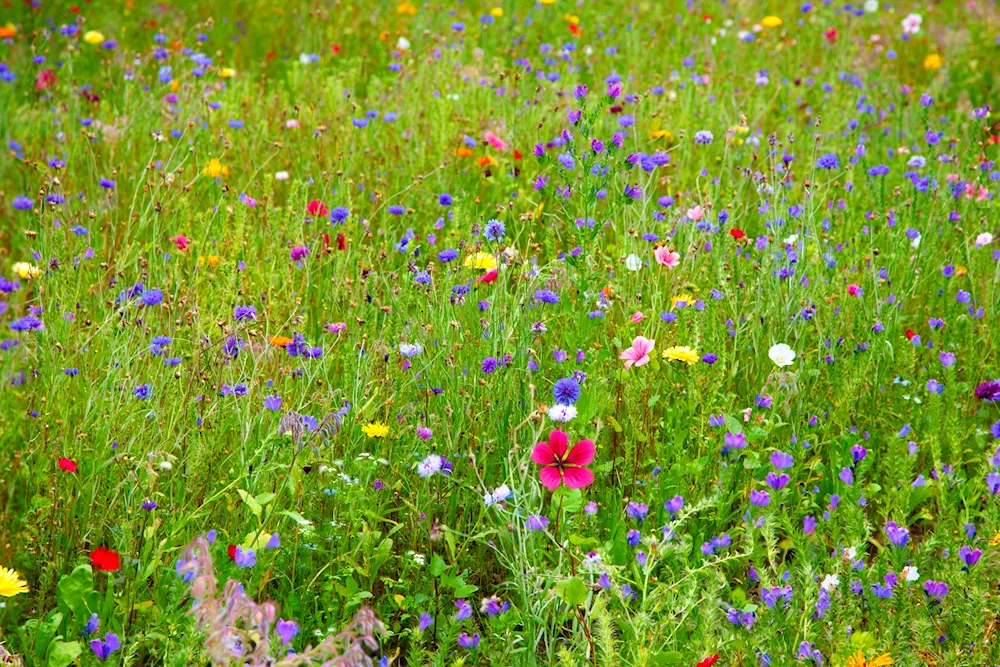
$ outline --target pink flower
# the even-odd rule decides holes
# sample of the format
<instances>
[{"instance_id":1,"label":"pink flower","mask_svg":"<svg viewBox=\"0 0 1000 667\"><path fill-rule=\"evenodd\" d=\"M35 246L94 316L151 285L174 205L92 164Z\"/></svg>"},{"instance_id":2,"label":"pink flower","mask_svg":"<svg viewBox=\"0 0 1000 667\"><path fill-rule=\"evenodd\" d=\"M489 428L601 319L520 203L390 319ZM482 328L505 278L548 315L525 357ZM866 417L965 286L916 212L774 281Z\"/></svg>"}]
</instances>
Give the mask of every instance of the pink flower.
<instances>
[{"instance_id":1,"label":"pink flower","mask_svg":"<svg viewBox=\"0 0 1000 667\"><path fill-rule=\"evenodd\" d=\"M290 251L290 256L293 261L299 261L305 258L309 253L309 248L302 246L295 246Z\"/></svg>"},{"instance_id":2,"label":"pink flower","mask_svg":"<svg viewBox=\"0 0 1000 667\"><path fill-rule=\"evenodd\" d=\"M697 222L701 220L704 214L703 208L699 205L693 206L695 207L687 209L687 217L692 221Z\"/></svg>"},{"instance_id":3,"label":"pink flower","mask_svg":"<svg viewBox=\"0 0 1000 667\"><path fill-rule=\"evenodd\" d=\"M643 320L646 316L640 311L636 311L630 318L633 323L637 323Z\"/></svg>"},{"instance_id":4,"label":"pink flower","mask_svg":"<svg viewBox=\"0 0 1000 667\"><path fill-rule=\"evenodd\" d=\"M329 212L327 207L321 200L311 200L307 206L307 213L311 216L326 216Z\"/></svg>"},{"instance_id":5,"label":"pink flower","mask_svg":"<svg viewBox=\"0 0 1000 667\"><path fill-rule=\"evenodd\" d=\"M847 290L850 296L859 296L861 289L859 285L852 283L847 285Z\"/></svg>"},{"instance_id":6,"label":"pink flower","mask_svg":"<svg viewBox=\"0 0 1000 667\"><path fill-rule=\"evenodd\" d=\"M500 151L506 151L508 147L505 142L490 131L486 131L484 136L487 143L491 145L494 148Z\"/></svg>"},{"instance_id":7,"label":"pink flower","mask_svg":"<svg viewBox=\"0 0 1000 667\"><path fill-rule=\"evenodd\" d=\"M540 472L540 481L551 490L556 490L563 482L568 489L584 488L594 482L594 474L590 470L584 467L592 462L595 456L595 447L593 441L585 439L578 442L568 451L568 435L560 430L552 430L549 436L549 441L536 444L531 455L532 460L543 467Z\"/></svg>"},{"instance_id":8,"label":"pink flower","mask_svg":"<svg viewBox=\"0 0 1000 667\"><path fill-rule=\"evenodd\" d=\"M649 353L654 349L655 341L642 336L638 336L634 339L631 347L621 352L620 359L626 360L625 367L629 368L633 365L639 368L650 361Z\"/></svg>"},{"instance_id":9,"label":"pink flower","mask_svg":"<svg viewBox=\"0 0 1000 667\"><path fill-rule=\"evenodd\" d=\"M658 263L671 269L675 268L679 265L680 255L678 252L670 251L669 247L665 246L659 246L654 249L654 257Z\"/></svg>"},{"instance_id":10,"label":"pink flower","mask_svg":"<svg viewBox=\"0 0 1000 667\"><path fill-rule=\"evenodd\" d=\"M187 237L182 234L179 234L174 237L170 238L175 244L179 251L185 251L188 249L190 241Z\"/></svg>"}]
</instances>

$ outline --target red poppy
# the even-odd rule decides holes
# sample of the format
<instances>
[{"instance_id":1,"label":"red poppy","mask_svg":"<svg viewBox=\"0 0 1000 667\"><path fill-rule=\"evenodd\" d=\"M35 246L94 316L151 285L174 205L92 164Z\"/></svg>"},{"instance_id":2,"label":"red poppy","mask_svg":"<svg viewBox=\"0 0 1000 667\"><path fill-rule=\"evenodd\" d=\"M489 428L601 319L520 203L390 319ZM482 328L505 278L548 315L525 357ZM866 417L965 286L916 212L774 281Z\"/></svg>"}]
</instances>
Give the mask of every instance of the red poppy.
<instances>
[{"instance_id":1,"label":"red poppy","mask_svg":"<svg viewBox=\"0 0 1000 667\"><path fill-rule=\"evenodd\" d=\"M81 10L79 6L74 5L70 7L70 11L75 14L79 14Z\"/></svg>"},{"instance_id":2,"label":"red poppy","mask_svg":"<svg viewBox=\"0 0 1000 667\"><path fill-rule=\"evenodd\" d=\"M346 238L343 233L339 233L337 237L337 246L340 251L346 250Z\"/></svg>"},{"instance_id":3,"label":"red poppy","mask_svg":"<svg viewBox=\"0 0 1000 667\"><path fill-rule=\"evenodd\" d=\"M911 330L907 329L905 332L905 334L908 340L912 340L916 334L916 333Z\"/></svg>"},{"instance_id":4,"label":"red poppy","mask_svg":"<svg viewBox=\"0 0 1000 667\"><path fill-rule=\"evenodd\" d=\"M57 80L54 71L51 69L45 69L38 72L35 82L35 88L38 90L44 90L54 86Z\"/></svg>"},{"instance_id":5,"label":"red poppy","mask_svg":"<svg viewBox=\"0 0 1000 667\"><path fill-rule=\"evenodd\" d=\"M495 281L498 277L498 273L497 269L492 269L478 279L477 282L482 283L491 283Z\"/></svg>"},{"instance_id":6,"label":"red poppy","mask_svg":"<svg viewBox=\"0 0 1000 667\"><path fill-rule=\"evenodd\" d=\"M93 567L100 571L105 571L110 572L117 571L120 567L120 557L118 553L104 547L98 547L91 551L90 558Z\"/></svg>"},{"instance_id":7,"label":"red poppy","mask_svg":"<svg viewBox=\"0 0 1000 667\"><path fill-rule=\"evenodd\" d=\"M321 200L311 200L307 206L307 213L312 216L326 216L329 212L327 207Z\"/></svg>"},{"instance_id":8,"label":"red poppy","mask_svg":"<svg viewBox=\"0 0 1000 667\"><path fill-rule=\"evenodd\" d=\"M836 42L838 35L836 28L832 28L824 32L824 36L826 40L832 43Z\"/></svg>"},{"instance_id":9,"label":"red poppy","mask_svg":"<svg viewBox=\"0 0 1000 667\"><path fill-rule=\"evenodd\" d=\"M703 13L701 17L704 22L707 23L711 23L712 19L711 15L706 13Z\"/></svg>"},{"instance_id":10,"label":"red poppy","mask_svg":"<svg viewBox=\"0 0 1000 667\"><path fill-rule=\"evenodd\" d=\"M236 545L229 545L228 548L228 555L231 560L235 561L235 557L237 548Z\"/></svg>"},{"instance_id":11,"label":"red poppy","mask_svg":"<svg viewBox=\"0 0 1000 667\"><path fill-rule=\"evenodd\" d=\"M338 44L332 44L331 46L331 50L334 55L336 55L340 53L341 49L340 45Z\"/></svg>"},{"instance_id":12,"label":"red poppy","mask_svg":"<svg viewBox=\"0 0 1000 667\"><path fill-rule=\"evenodd\" d=\"M717 662L719 658L718 653L704 659L697 663L697 667L711 667Z\"/></svg>"},{"instance_id":13,"label":"red poppy","mask_svg":"<svg viewBox=\"0 0 1000 667\"><path fill-rule=\"evenodd\" d=\"M734 239L738 240L742 239L746 236L745 232L739 229L731 228L729 233Z\"/></svg>"},{"instance_id":14,"label":"red poppy","mask_svg":"<svg viewBox=\"0 0 1000 667\"><path fill-rule=\"evenodd\" d=\"M522 159L522 155L519 151L515 149L513 152L514 159L516 160L520 160Z\"/></svg>"},{"instance_id":15,"label":"red poppy","mask_svg":"<svg viewBox=\"0 0 1000 667\"><path fill-rule=\"evenodd\" d=\"M57 460L57 464L60 470L71 473L75 473L78 467L77 463L68 458L61 458Z\"/></svg>"},{"instance_id":16,"label":"red poppy","mask_svg":"<svg viewBox=\"0 0 1000 667\"><path fill-rule=\"evenodd\" d=\"M581 36L583 31L577 24L569 24L569 29L572 34L576 36Z\"/></svg>"}]
</instances>

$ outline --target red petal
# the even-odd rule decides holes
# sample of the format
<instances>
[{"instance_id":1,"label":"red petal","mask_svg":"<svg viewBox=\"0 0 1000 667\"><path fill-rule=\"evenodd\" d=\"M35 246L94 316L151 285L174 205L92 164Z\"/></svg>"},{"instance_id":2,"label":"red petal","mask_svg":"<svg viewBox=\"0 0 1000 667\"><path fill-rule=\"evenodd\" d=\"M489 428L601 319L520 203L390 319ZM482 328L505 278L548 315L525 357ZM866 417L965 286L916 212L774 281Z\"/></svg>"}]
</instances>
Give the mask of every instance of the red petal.
<instances>
[{"instance_id":1,"label":"red petal","mask_svg":"<svg viewBox=\"0 0 1000 667\"><path fill-rule=\"evenodd\" d=\"M578 467L566 467L563 472L565 484L570 489L577 489L586 487L593 483L594 479L594 474L588 468Z\"/></svg>"},{"instance_id":2,"label":"red petal","mask_svg":"<svg viewBox=\"0 0 1000 667\"><path fill-rule=\"evenodd\" d=\"M568 447L568 435L562 431L556 430L550 431L549 441L549 445L555 457L560 460L564 460Z\"/></svg>"},{"instance_id":3,"label":"red petal","mask_svg":"<svg viewBox=\"0 0 1000 667\"><path fill-rule=\"evenodd\" d=\"M531 455L532 460L536 463L544 466L549 465L555 462L555 456L548 442L539 442L534 448Z\"/></svg>"},{"instance_id":4,"label":"red petal","mask_svg":"<svg viewBox=\"0 0 1000 667\"><path fill-rule=\"evenodd\" d=\"M585 440L578 441L567 455L565 459L567 463L579 466L583 466L587 465L593 461L595 456L595 446L592 440Z\"/></svg>"},{"instance_id":5,"label":"red petal","mask_svg":"<svg viewBox=\"0 0 1000 667\"><path fill-rule=\"evenodd\" d=\"M540 474L540 479L543 484L544 485L551 490L555 490L560 486L561 480L561 476L558 468L553 465L542 467Z\"/></svg>"}]
</instances>

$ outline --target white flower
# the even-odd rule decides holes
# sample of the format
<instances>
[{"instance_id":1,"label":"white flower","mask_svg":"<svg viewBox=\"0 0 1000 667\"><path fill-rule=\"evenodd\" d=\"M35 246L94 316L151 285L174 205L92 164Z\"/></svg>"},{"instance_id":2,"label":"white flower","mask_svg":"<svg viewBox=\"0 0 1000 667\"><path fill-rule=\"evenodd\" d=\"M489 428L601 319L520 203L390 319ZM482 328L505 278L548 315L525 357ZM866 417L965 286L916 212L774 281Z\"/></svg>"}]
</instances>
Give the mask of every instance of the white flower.
<instances>
[{"instance_id":1,"label":"white flower","mask_svg":"<svg viewBox=\"0 0 1000 667\"><path fill-rule=\"evenodd\" d=\"M979 248L988 245L993 242L993 237L991 233L987 232L983 232L976 237L975 243L975 247Z\"/></svg>"},{"instance_id":2,"label":"white flower","mask_svg":"<svg viewBox=\"0 0 1000 667\"><path fill-rule=\"evenodd\" d=\"M508 486L505 484L496 488L492 493L488 492L484 494L484 504L488 507L497 504L506 500L512 495Z\"/></svg>"},{"instance_id":3,"label":"white flower","mask_svg":"<svg viewBox=\"0 0 1000 667\"><path fill-rule=\"evenodd\" d=\"M793 245L797 242L798 238L797 234L793 234L784 239L783 243L787 246L789 245Z\"/></svg>"},{"instance_id":4,"label":"white flower","mask_svg":"<svg viewBox=\"0 0 1000 667\"><path fill-rule=\"evenodd\" d=\"M396 44L396 48L401 51L407 51L410 47L410 43L408 39L404 36L400 36Z\"/></svg>"},{"instance_id":5,"label":"white flower","mask_svg":"<svg viewBox=\"0 0 1000 667\"><path fill-rule=\"evenodd\" d=\"M415 343L408 343L400 342L398 348L400 354L405 357L413 357L422 353L422 345Z\"/></svg>"},{"instance_id":6,"label":"white flower","mask_svg":"<svg viewBox=\"0 0 1000 667\"><path fill-rule=\"evenodd\" d=\"M164 471L168 471L172 470L172 464L169 460L160 461L159 468Z\"/></svg>"},{"instance_id":7,"label":"white flower","mask_svg":"<svg viewBox=\"0 0 1000 667\"><path fill-rule=\"evenodd\" d=\"M552 421L561 422L567 422L573 419L577 416L578 412L577 408L572 405L568 405L556 404L549 408L548 412L548 416Z\"/></svg>"},{"instance_id":8,"label":"white flower","mask_svg":"<svg viewBox=\"0 0 1000 667\"><path fill-rule=\"evenodd\" d=\"M922 238L920 234L918 233L912 240L910 246L911 244L911 248L916 249L919 247Z\"/></svg>"},{"instance_id":9,"label":"white flower","mask_svg":"<svg viewBox=\"0 0 1000 667\"><path fill-rule=\"evenodd\" d=\"M854 547L849 547L844 549L844 555L845 559L851 560L853 561L856 557L857 549Z\"/></svg>"},{"instance_id":10,"label":"white flower","mask_svg":"<svg viewBox=\"0 0 1000 667\"><path fill-rule=\"evenodd\" d=\"M917 566L906 566L902 568L900 573L904 580L908 582L913 582L919 580L919 574Z\"/></svg>"},{"instance_id":11,"label":"white flower","mask_svg":"<svg viewBox=\"0 0 1000 667\"><path fill-rule=\"evenodd\" d=\"M876 0L866 0L863 6L864 11L869 14L877 12L879 8L879 2Z\"/></svg>"},{"instance_id":12,"label":"white flower","mask_svg":"<svg viewBox=\"0 0 1000 667\"><path fill-rule=\"evenodd\" d=\"M834 574L829 574L831 575L826 575L821 584L821 587L825 590L829 592L835 589L839 586L840 581L838 575Z\"/></svg>"},{"instance_id":13,"label":"white flower","mask_svg":"<svg viewBox=\"0 0 1000 667\"><path fill-rule=\"evenodd\" d=\"M626 268L632 271L638 271L642 268L643 264L642 259L633 253L626 258L625 263Z\"/></svg>"},{"instance_id":14,"label":"white flower","mask_svg":"<svg viewBox=\"0 0 1000 667\"><path fill-rule=\"evenodd\" d=\"M902 27L904 34L911 35L917 34L920 31L922 22L922 17L920 14L910 13L902 22Z\"/></svg>"},{"instance_id":15,"label":"white flower","mask_svg":"<svg viewBox=\"0 0 1000 667\"><path fill-rule=\"evenodd\" d=\"M275 173L275 180L284 181L289 179L289 172L285 171L280 171Z\"/></svg>"},{"instance_id":16,"label":"white flower","mask_svg":"<svg viewBox=\"0 0 1000 667\"><path fill-rule=\"evenodd\" d=\"M416 469L419 476L423 478L427 478L442 470L443 466L443 461L440 455L431 454L424 459L424 460L417 464Z\"/></svg>"},{"instance_id":17,"label":"white flower","mask_svg":"<svg viewBox=\"0 0 1000 667\"><path fill-rule=\"evenodd\" d=\"M794 362L796 355L795 351L791 349L786 343L779 343L771 346L767 354L774 364L780 368L789 366Z\"/></svg>"}]
</instances>

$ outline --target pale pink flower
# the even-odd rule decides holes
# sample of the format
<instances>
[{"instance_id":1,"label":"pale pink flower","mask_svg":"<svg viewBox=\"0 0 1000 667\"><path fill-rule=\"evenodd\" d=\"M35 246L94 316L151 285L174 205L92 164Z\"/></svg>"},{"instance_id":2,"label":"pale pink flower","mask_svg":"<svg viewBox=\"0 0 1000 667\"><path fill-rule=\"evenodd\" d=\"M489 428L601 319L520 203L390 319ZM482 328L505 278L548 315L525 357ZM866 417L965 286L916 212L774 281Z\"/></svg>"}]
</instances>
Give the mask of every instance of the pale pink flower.
<instances>
[{"instance_id":1,"label":"pale pink flower","mask_svg":"<svg viewBox=\"0 0 1000 667\"><path fill-rule=\"evenodd\" d=\"M686 214L688 218L692 221L697 222L703 218L704 212L700 204L688 209Z\"/></svg>"},{"instance_id":2,"label":"pale pink flower","mask_svg":"<svg viewBox=\"0 0 1000 667\"><path fill-rule=\"evenodd\" d=\"M993 237L991 233L987 232L983 232L978 235L975 240L975 247L980 248L988 245L993 242Z\"/></svg>"},{"instance_id":3,"label":"pale pink flower","mask_svg":"<svg viewBox=\"0 0 1000 667\"><path fill-rule=\"evenodd\" d=\"M670 269L676 268L679 264L680 256L678 252L672 251L666 246L660 246L654 249L654 257L659 264L665 266Z\"/></svg>"},{"instance_id":4,"label":"pale pink flower","mask_svg":"<svg viewBox=\"0 0 1000 667\"><path fill-rule=\"evenodd\" d=\"M643 320L646 316L640 311L636 311L630 318L633 323L637 323Z\"/></svg>"},{"instance_id":5,"label":"pale pink flower","mask_svg":"<svg viewBox=\"0 0 1000 667\"><path fill-rule=\"evenodd\" d=\"M634 365L638 367L645 365L650 359L649 354L654 348L655 344L655 340L648 339L642 336L638 336L634 339L631 347L621 352L620 359L625 360L625 367L629 368Z\"/></svg>"},{"instance_id":6,"label":"pale pink flower","mask_svg":"<svg viewBox=\"0 0 1000 667\"><path fill-rule=\"evenodd\" d=\"M486 131L484 136L487 143L488 143L494 148L500 151L506 151L508 147L505 142L490 131Z\"/></svg>"}]
</instances>

